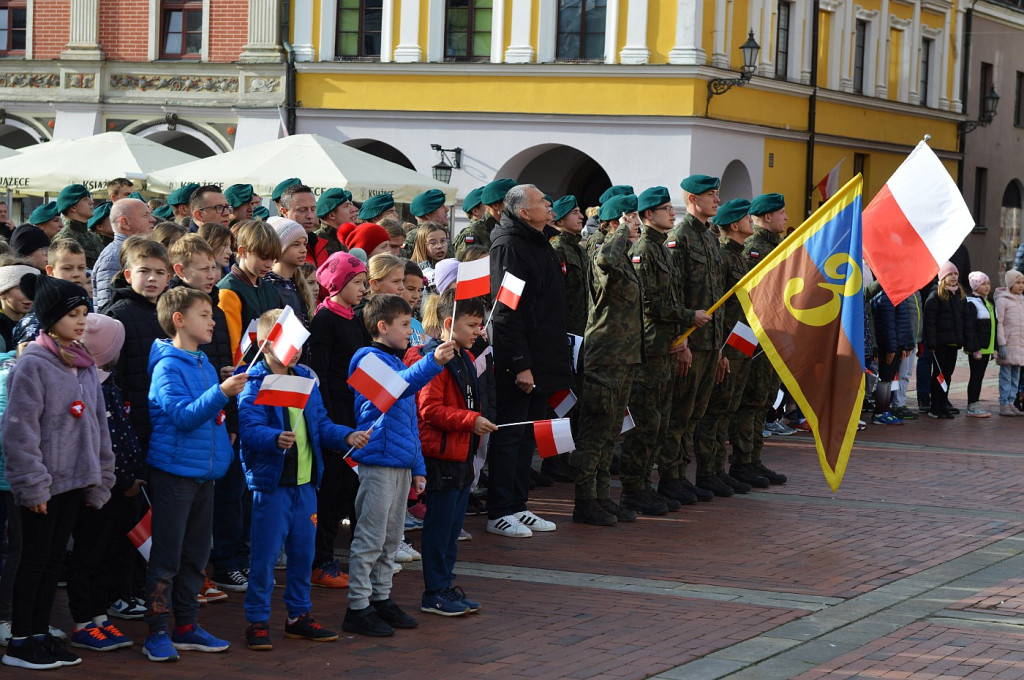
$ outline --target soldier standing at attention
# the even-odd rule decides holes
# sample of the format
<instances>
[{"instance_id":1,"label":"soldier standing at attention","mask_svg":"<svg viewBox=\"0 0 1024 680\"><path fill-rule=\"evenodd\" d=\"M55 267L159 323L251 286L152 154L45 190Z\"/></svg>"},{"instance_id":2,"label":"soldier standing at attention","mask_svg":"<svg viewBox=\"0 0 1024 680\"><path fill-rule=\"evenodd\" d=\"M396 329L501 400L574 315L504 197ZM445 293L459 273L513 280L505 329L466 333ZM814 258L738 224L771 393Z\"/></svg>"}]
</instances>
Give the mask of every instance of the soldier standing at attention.
<instances>
[{"instance_id":1,"label":"soldier standing at attention","mask_svg":"<svg viewBox=\"0 0 1024 680\"><path fill-rule=\"evenodd\" d=\"M225 189L223 193L231 210L231 214L229 227L239 222L247 221L252 219L253 207L254 187L250 184L234 184Z\"/></svg>"},{"instance_id":2,"label":"soldier standing at attention","mask_svg":"<svg viewBox=\"0 0 1024 680\"><path fill-rule=\"evenodd\" d=\"M57 211L66 217L67 224L55 234L46 233L53 241L62 238L72 238L80 244L85 252L87 267L92 267L105 246L101 238L96 234L88 230L87 222L94 215L94 202L89 191L83 184L73 184L63 188L59 194L56 203Z\"/></svg>"},{"instance_id":3,"label":"soldier standing at attention","mask_svg":"<svg viewBox=\"0 0 1024 680\"><path fill-rule=\"evenodd\" d=\"M468 192L463 201L462 208L469 220L472 221L484 216L485 210L481 202L481 198L484 187L478 187Z\"/></svg>"},{"instance_id":4,"label":"soldier standing at attention","mask_svg":"<svg viewBox=\"0 0 1024 680\"><path fill-rule=\"evenodd\" d=\"M767 478L771 484L784 484L787 479L785 475L772 471L760 461L764 440L762 435L768 411L772 408L780 386L780 381L767 356L762 352L753 358L739 408L730 424L730 438L732 445L730 476L753 485L756 477ZM747 260L748 269L752 269L781 243L786 227L785 197L777 193L766 193L755 197L751 202L750 213L754 224L753 233L744 243L743 257Z\"/></svg>"},{"instance_id":5,"label":"soldier standing at attention","mask_svg":"<svg viewBox=\"0 0 1024 680\"><path fill-rule=\"evenodd\" d=\"M386 217L391 217L400 220L392 193L388 192L375 195L363 202L358 213L358 217L361 222L370 222L379 223L380 220Z\"/></svg>"},{"instance_id":6,"label":"soldier standing at attention","mask_svg":"<svg viewBox=\"0 0 1024 680\"><path fill-rule=\"evenodd\" d=\"M326 250L329 255L338 252L348 252L337 236L337 230L340 225L349 222L355 222L358 211L352 201L352 194L344 188L332 188L322 193L316 203L316 215L320 222L320 226L313 232L318 239L326 243Z\"/></svg>"},{"instance_id":7,"label":"soldier standing at attention","mask_svg":"<svg viewBox=\"0 0 1024 680\"><path fill-rule=\"evenodd\" d=\"M169 194L167 201L173 212L173 221L177 222L191 231L196 231L192 222L192 217L189 205L192 194L201 186L196 183L187 183L176 189Z\"/></svg>"},{"instance_id":8,"label":"soldier standing at attention","mask_svg":"<svg viewBox=\"0 0 1024 680\"><path fill-rule=\"evenodd\" d=\"M292 177L284 180L277 184L271 194L271 199L277 211L277 214L283 215L281 200L282 195L289 187L302 184L301 179Z\"/></svg>"},{"instance_id":9,"label":"soldier standing at attention","mask_svg":"<svg viewBox=\"0 0 1024 680\"><path fill-rule=\"evenodd\" d=\"M619 213L608 219L601 217L601 210L613 197L634 194L633 187L628 185L613 185L602 193L599 199L599 205L597 217L600 222L599 230L590 235L585 246L589 258L592 262L605 238L616 231L618 227L618 222L622 215ZM611 214L611 210L605 209L605 215Z\"/></svg>"},{"instance_id":10,"label":"soldier standing at attention","mask_svg":"<svg viewBox=\"0 0 1024 680\"><path fill-rule=\"evenodd\" d=\"M485 213L483 217L473 221L463 230L456 235L453 244L455 258L461 258L466 248L471 245L477 245L490 250L492 230L500 221L505 205L505 198L507 193L516 183L511 179L497 179L484 186L481 195L481 201L484 205Z\"/></svg>"},{"instance_id":11,"label":"soldier standing at attention","mask_svg":"<svg viewBox=\"0 0 1024 680\"><path fill-rule=\"evenodd\" d=\"M721 314L716 314L708 324L696 330L688 339L691 359L688 367L683 367L674 379L670 428L658 459L661 493L685 501L674 494L691 495L704 502L715 496L730 496L734 491L715 477L701 476L701 470L711 467L707 461L698 460L697 487L690 486L686 476L686 467L690 460L689 449L694 440L694 429L704 413L717 376L728 370L728 360L722 357L720 349L724 340ZM669 235L667 244L681 284L683 304L689 309L706 310L724 294L722 264L717 240L709 228L709 221L716 214L720 204L719 191L720 179L705 175L693 175L680 182L686 207L686 214Z\"/></svg>"},{"instance_id":12,"label":"soldier standing at attention","mask_svg":"<svg viewBox=\"0 0 1024 680\"><path fill-rule=\"evenodd\" d=\"M432 189L415 196L410 205L410 211L416 220L418 226L406 232L401 257L411 257L412 252L415 248L415 242L419 227L428 222L439 224L447 230L449 226L448 210L445 204L445 195L440 189Z\"/></svg>"}]
</instances>

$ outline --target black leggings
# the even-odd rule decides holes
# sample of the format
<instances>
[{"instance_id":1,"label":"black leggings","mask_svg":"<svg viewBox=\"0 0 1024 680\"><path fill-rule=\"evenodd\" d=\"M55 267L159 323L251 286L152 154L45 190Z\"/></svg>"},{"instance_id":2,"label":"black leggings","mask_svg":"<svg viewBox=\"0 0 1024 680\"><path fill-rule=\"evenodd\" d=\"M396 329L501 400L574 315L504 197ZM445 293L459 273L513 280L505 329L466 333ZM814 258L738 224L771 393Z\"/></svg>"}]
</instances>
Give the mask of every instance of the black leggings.
<instances>
[{"instance_id":1,"label":"black leggings","mask_svg":"<svg viewBox=\"0 0 1024 680\"><path fill-rule=\"evenodd\" d=\"M943 346L934 349L931 372L931 414L942 414L953 408L948 398L948 390L951 384L951 379L955 366L959 347ZM938 377L940 370L945 382L946 390L939 386Z\"/></svg>"}]
</instances>

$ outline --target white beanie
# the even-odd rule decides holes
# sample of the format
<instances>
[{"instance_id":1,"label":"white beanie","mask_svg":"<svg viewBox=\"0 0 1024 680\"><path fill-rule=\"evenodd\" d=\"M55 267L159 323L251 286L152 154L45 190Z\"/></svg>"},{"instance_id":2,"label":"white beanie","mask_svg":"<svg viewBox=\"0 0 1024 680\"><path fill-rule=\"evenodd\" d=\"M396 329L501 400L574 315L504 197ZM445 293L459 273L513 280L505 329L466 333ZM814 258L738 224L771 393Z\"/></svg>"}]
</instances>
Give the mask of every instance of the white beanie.
<instances>
[{"instance_id":1,"label":"white beanie","mask_svg":"<svg viewBox=\"0 0 1024 680\"><path fill-rule=\"evenodd\" d=\"M20 264L13 264L0 267L0 293L4 293L13 288L19 286L21 278L28 274L39 274L39 270L34 267Z\"/></svg>"},{"instance_id":2,"label":"white beanie","mask_svg":"<svg viewBox=\"0 0 1024 680\"><path fill-rule=\"evenodd\" d=\"M290 219L280 216L269 217L267 222L275 231L280 238L282 251L287 249L288 247L301 238L308 238L305 229L298 223Z\"/></svg>"}]
</instances>

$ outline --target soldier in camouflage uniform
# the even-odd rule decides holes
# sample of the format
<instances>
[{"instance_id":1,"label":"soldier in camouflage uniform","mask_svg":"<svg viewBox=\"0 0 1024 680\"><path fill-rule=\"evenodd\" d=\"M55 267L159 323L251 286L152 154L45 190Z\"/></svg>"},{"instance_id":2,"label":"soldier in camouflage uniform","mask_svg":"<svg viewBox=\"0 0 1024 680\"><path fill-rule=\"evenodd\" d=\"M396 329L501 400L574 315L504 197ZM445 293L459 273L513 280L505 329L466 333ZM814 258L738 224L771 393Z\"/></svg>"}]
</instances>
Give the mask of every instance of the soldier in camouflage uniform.
<instances>
[{"instance_id":1,"label":"soldier in camouflage uniform","mask_svg":"<svg viewBox=\"0 0 1024 680\"><path fill-rule=\"evenodd\" d=\"M504 204L505 196L512 187L516 185L515 181L510 179L498 179L484 186L481 195L481 200L485 207L486 214L481 218L473 221L464 229L457 234L452 245L456 258L461 258L466 248L471 245L478 245L490 250L491 240L491 232L500 222Z\"/></svg>"},{"instance_id":2,"label":"soldier in camouflage uniform","mask_svg":"<svg viewBox=\"0 0 1024 680\"><path fill-rule=\"evenodd\" d=\"M698 461L713 461L713 467L708 474L714 474L737 493L748 493L752 485L729 476L726 471L728 433L730 416L738 410L751 362L749 355L727 344L723 349L723 354L729 361L729 369L714 387L703 418L699 421L694 442L695 456ZM714 221L723 235L720 240L720 252L723 266L725 291L731 290L748 271L746 260L742 255L744 240L753 232L749 212L750 202L744 199L735 199L720 206ZM745 315L739 301L734 294L726 300L719 313L723 318L725 332L729 333L739 321L745 323ZM758 477L758 487L767 487L769 483L767 479Z\"/></svg>"},{"instance_id":3,"label":"soldier in camouflage uniform","mask_svg":"<svg viewBox=\"0 0 1024 680\"><path fill-rule=\"evenodd\" d=\"M758 477L767 478L772 484L783 484L787 479L785 475L772 471L761 462L761 452L763 445L763 430L768 411L773 405L778 392L780 381L767 356L761 351L753 359L738 411L730 424L730 437L732 448L730 475L738 480L753 484L752 478ZM761 194L752 200L750 211L754 224L753 234L745 241L743 255L751 269L780 244L785 231L786 215L784 198L780 193Z\"/></svg>"},{"instance_id":4,"label":"soldier in camouflage uniform","mask_svg":"<svg viewBox=\"0 0 1024 680\"><path fill-rule=\"evenodd\" d=\"M330 254L348 251L337 236L338 227L342 224L355 221L358 210L352 201L352 194L344 188L332 188L322 193L316 204L316 213L321 225L313 233L318 239L322 239L326 244L326 251Z\"/></svg>"},{"instance_id":5,"label":"soldier in camouflage uniform","mask_svg":"<svg viewBox=\"0 0 1024 680\"><path fill-rule=\"evenodd\" d=\"M72 238L80 244L85 252L87 266L92 267L104 247L102 239L96 234L88 230L87 222L94 214L94 202L87 188L80 184L65 186L59 194L56 203L57 211L65 217L67 224L55 234L47 232L47 236L54 240L62 238Z\"/></svg>"},{"instance_id":6,"label":"soldier in camouflage uniform","mask_svg":"<svg viewBox=\"0 0 1024 680\"><path fill-rule=\"evenodd\" d=\"M556 228L560 233L550 241L561 263L565 281L567 311L566 324L567 332L577 335L583 336L587 325L591 270L585 252L580 244L583 224L583 216L577 205L576 197L567 196L554 201L553 208Z\"/></svg>"},{"instance_id":7,"label":"soldier in camouflage uniform","mask_svg":"<svg viewBox=\"0 0 1024 680\"><path fill-rule=\"evenodd\" d=\"M624 506L646 515L660 515L680 507L680 503L657 493L651 486L651 473L660 444L664 439L669 428L671 383L676 359L670 352L673 342L680 334L682 329L694 323L694 314L683 306L676 275L665 242L674 220L669 191L663 187L653 187L642 193L638 199L637 208L643 216L645 229L630 251L631 261L641 279L644 320L644 332L646 359L637 375L630 406L636 427L627 433L623 446L620 474L623 490L620 503Z\"/></svg>"},{"instance_id":8,"label":"soldier in camouflage uniform","mask_svg":"<svg viewBox=\"0 0 1024 680\"><path fill-rule=\"evenodd\" d=\"M589 260L593 262L599 249L606 238L617 230L622 214L615 214L609 218L601 217L600 207L597 216L600 221L599 229L590 235L584 247ZM613 185L602 193L598 200L602 208L615 196L634 195L633 187L628 185ZM605 215L612 215L612 211L605 207ZM635 242L635 237L631 240Z\"/></svg>"}]
</instances>

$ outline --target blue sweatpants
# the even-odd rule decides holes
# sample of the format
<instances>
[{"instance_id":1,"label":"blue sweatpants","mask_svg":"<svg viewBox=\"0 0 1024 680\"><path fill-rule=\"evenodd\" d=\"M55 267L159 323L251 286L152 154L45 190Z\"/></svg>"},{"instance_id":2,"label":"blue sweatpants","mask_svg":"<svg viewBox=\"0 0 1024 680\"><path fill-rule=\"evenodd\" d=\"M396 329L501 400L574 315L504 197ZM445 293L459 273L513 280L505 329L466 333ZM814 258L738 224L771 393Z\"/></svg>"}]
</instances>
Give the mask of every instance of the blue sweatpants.
<instances>
[{"instance_id":1,"label":"blue sweatpants","mask_svg":"<svg viewBox=\"0 0 1024 680\"><path fill-rule=\"evenodd\" d=\"M443 590L452 585L455 577L454 572L458 549L457 543L463 524L471 488L468 486L463 490L440 491L431 492L428 488L426 495L427 510L424 519L421 540L422 567L424 576L425 590L431 593Z\"/></svg>"},{"instance_id":2,"label":"blue sweatpants","mask_svg":"<svg viewBox=\"0 0 1024 680\"><path fill-rule=\"evenodd\" d=\"M250 542L250 574L244 604L246 618L249 623L268 622L271 611L271 601L274 585L274 568L283 544L287 558L286 586L283 598L290 618L295 618L311 611L310 585L316 528L314 519L317 509L316 493L311 483L296 486L281 486L270 492L255 491L253 495L252 528Z\"/></svg>"}]
</instances>

